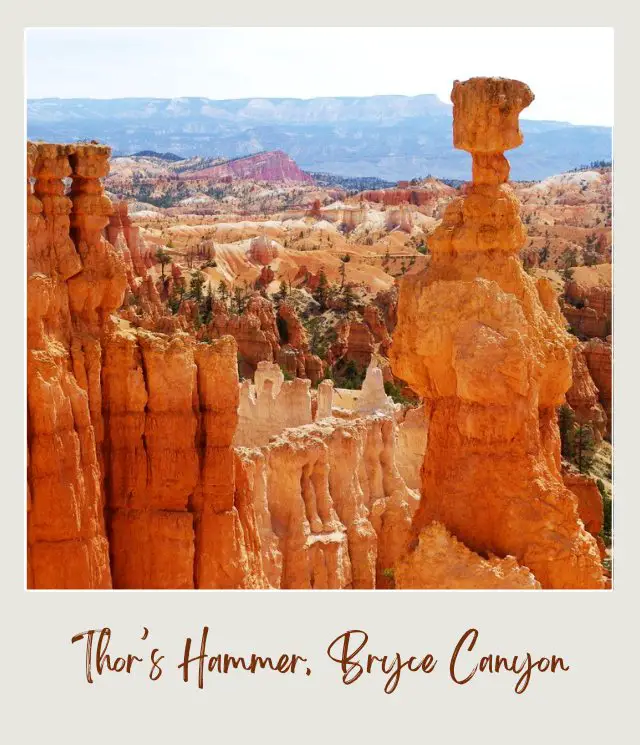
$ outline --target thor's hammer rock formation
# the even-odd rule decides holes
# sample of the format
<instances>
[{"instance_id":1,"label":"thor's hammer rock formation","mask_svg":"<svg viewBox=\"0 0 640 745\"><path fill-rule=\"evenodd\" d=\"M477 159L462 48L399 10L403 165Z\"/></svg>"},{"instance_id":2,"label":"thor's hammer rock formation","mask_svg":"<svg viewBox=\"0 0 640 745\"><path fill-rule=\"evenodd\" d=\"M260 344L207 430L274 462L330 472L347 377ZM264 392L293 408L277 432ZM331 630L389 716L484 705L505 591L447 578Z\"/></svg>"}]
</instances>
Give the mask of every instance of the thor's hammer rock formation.
<instances>
[{"instance_id":1,"label":"thor's hammer rock formation","mask_svg":"<svg viewBox=\"0 0 640 745\"><path fill-rule=\"evenodd\" d=\"M554 292L546 279L534 280L524 272L517 253L526 240L518 203L507 182L510 168L503 152L523 143L517 117L535 98L527 85L519 81L496 78L475 78L453 84L453 145L473 155L473 182L448 206L442 222L429 240L433 260L424 272L406 278L401 284L397 324L391 352L394 374L405 380L426 399L429 433L422 471L422 500L413 522L415 548L402 565L402 586L427 586L430 524L440 521L457 540L482 556L515 557L545 588L602 588L603 578L598 546L579 518L576 496L563 485L556 411L571 384L572 337L567 333Z\"/></svg>"}]
</instances>

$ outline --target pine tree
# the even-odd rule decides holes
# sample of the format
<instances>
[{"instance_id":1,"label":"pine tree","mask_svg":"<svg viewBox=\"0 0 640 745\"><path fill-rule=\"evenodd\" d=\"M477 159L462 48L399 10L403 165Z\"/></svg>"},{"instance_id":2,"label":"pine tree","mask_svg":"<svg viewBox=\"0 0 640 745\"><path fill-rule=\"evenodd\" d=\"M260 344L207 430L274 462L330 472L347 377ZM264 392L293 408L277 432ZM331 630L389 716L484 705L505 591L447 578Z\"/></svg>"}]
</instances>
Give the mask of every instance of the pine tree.
<instances>
[{"instance_id":1,"label":"pine tree","mask_svg":"<svg viewBox=\"0 0 640 745\"><path fill-rule=\"evenodd\" d=\"M190 276L191 280L190 285L190 293L191 297L199 302L202 301L203 289L206 278L204 274L201 270L197 269L192 271Z\"/></svg>"},{"instance_id":2,"label":"pine tree","mask_svg":"<svg viewBox=\"0 0 640 745\"><path fill-rule=\"evenodd\" d=\"M587 424L578 424L573 433L573 439L574 461L578 469L582 473L588 473L592 467L595 454L595 440L591 426Z\"/></svg>"},{"instance_id":3,"label":"pine tree","mask_svg":"<svg viewBox=\"0 0 640 745\"><path fill-rule=\"evenodd\" d=\"M200 314L202 318L202 322L206 325L211 319L213 311L213 294L211 284L209 281L207 287L200 305Z\"/></svg>"},{"instance_id":4,"label":"pine tree","mask_svg":"<svg viewBox=\"0 0 640 745\"><path fill-rule=\"evenodd\" d=\"M237 286L234 289L231 304L231 310L240 316L244 312L246 305L247 294L241 287Z\"/></svg>"},{"instance_id":5,"label":"pine tree","mask_svg":"<svg viewBox=\"0 0 640 745\"><path fill-rule=\"evenodd\" d=\"M344 286L346 273L346 264L352 259L347 253L341 257L340 273L341 275L341 286L340 284L341 290Z\"/></svg>"},{"instance_id":6,"label":"pine tree","mask_svg":"<svg viewBox=\"0 0 640 745\"><path fill-rule=\"evenodd\" d=\"M218 287L218 296L226 307L229 296L229 290L227 285L224 280L220 280Z\"/></svg>"},{"instance_id":7,"label":"pine tree","mask_svg":"<svg viewBox=\"0 0 640 745\"><path fill-rule=\"evenodd\" d=\"M342 298L344 303L345 309L348 312L352 310L355 304L356 299L356 295L353 288L352 284L347 284L344 288L342 294Z\"/></svg>"},{"instance_id":8,"label":"pine tree","mask_svg":"<svg viewBox=\"0 0 640 745\"><path fill-rule=\"evenodd\" d=\"M165 265L172 263L172 258L163 247L159 247L156 252L155 257L157 262L161 264L161 274L163 281L165 277Z\"/></svg>"},{"instance_id":9,"label":"pine tree","mask_svg":"<svg viewBox=\"0 0 640 745\"><path fill-rule=\"evenodd\" d=\"M575 415L573 411L567 404L563 404L558 411L558 423L561 442L561 455L568 460L573 460L573 439L572 435L575 422Z\"/></svg>"},{"instance_id":10,"label":"pine tree","mask_svg":"<svg viewBox=\"0 0 640 745\"><path fill-rule=\"evenodd\" d=\"M279 290L274 296L274 300L279 303L284 301L288 295L289 289L285 280L283 279L280 284Z\"/></svg>"},{"instance_id":11,"label":"pine tree","mask_svg":"<svg viewBox=\"0 0 640 745\"><path fill-rule=\"evenodd\" d=\"M326 275L322 269L319 276L318 285L313 296L320 306L321 310L326 310L326 303L328 295L328 281Z\"/></svg>"}]
</instances>

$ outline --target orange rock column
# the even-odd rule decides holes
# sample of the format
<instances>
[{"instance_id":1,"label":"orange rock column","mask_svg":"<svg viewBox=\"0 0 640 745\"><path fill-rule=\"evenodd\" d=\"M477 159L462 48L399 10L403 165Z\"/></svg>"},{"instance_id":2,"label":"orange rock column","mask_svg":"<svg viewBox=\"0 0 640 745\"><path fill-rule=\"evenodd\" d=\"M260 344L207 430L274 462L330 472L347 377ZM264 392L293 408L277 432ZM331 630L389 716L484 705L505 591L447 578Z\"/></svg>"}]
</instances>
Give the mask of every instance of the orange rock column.
<instances>
[{"instance_id":1,"label":"orange rock column","mask_svg":"<svg viewBox=\"0 0 640 745\"><path fill-rule=\"evenodd\" d=\"M534 98L529 88L519 81L491 78L476 78L453 83L454 146L472 153L474 182L447 209L442 222L431 238L432 262L424 273L402 280L391 358L394 372L425 398L430 418L429 435L422 473L423 498L414 520L414 537L437 520L469 548L484 555L513 556L529 568L545 588L598 588L604 585L597 543L579 520L576 497L563 484L559 469L559 441L555 411L571 384L571 352L574 341L567 333L554 293L546 280L533 281L523 270L517 254L526 239L517 201L507 182L510 167L503 152L523 143L517 116Z\"/></svg>"},{"instance_id":2,"label":"orange rock column","mask_svg":"<svg viewBox=\"0 0 640 745\"><path fill-rule=\"evenodd\" d=\"M28 188L28 234L27 257L28 285L27 394L28 416L28 502L27 506L28 586L35 588L105 588L111 585L108 548L103 519L101 477L87 393L78 383L74 374L70 350L72 330L66 280L82 271L82 264L70 235L69 214L73 205L65 193L62 179L72 174L68 158L74 146L30 144L27 153L29 182L35 177L35 194Z\"/></svg>"}]
</instances>

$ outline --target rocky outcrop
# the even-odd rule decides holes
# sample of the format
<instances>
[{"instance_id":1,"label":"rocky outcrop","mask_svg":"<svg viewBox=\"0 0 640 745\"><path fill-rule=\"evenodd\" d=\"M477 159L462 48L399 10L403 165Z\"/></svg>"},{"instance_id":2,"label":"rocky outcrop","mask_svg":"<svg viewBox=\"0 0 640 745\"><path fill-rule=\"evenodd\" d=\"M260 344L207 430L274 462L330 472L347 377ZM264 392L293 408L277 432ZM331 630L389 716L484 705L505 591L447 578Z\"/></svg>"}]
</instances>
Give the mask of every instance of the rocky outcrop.
<instances>
[{"instance_id":1,"label":"rocky outcrop","mask_svg":"<svg viewBox=\"0 0 640 745\"><path fill-rule=\"evenodd\" d=\"M594 478L580 473L572 467L563 467L562 474L564 484L578 497L578 513L585 527L594 537L598 537L602 529L604 519L603 500Z\"/></svg>"},{"instance_id":2,"label":"rocky outcrop","mask_svg":"<svg viewBox=\"0 0 640 745\"><path fill-rule=\"evenodd\" d=\"M572 328L579 334L590 338L597 337L604 338L611 333L612 309L611 264L590 267L586 266L577 267L572 270L573 278L567 282L565 286L563 311Z\"/></svg>"},{"instance_id":3,"label":"rocky outcrop","mask_svg":"<svg viewBox=\"0 0 640 745\"><path fill-rule=\"evenodd\" d=\"M310 353L308 333L299 318L293 305L287 302L283 302L279 305L277 313L278 326L280 331L280 338L282 345L278 358L284 369L293 376L308 378L314 386L324 377L325 367L323 361L317 356Z\"/></svg>"},{"instance_id":4,"label":"rocky outcrop","mask_svg":"<svg viewBox=\"0 0 640 745\"><path fill-rule=\"evenodd\" d=\"M590 374L598 390L599 398L607 417L607 427L605 435L610 438L612 431L612 349L611 336L605 340L592 339L583 345L583 351Z\"/></svg>"},{"instance_id":5,"label":"rocky outcrop","mask_svg":"<svg viewBox=\"0 0 640 745\"><path fill-rule=\"evenodd\" d=\"M214 303L212 318L206 329L200 332L202 336L206 335L210 338L219 338L225 335L233 335L238 347L238 356L241 374L245 377L252 377L259 362L263 361L272 362L276 359L280 348L276 317L271 302L255 294L250 299L243 313L238 315L231 314L221 302Z\"/></svg>"},{"instance_id":6,"label":"rocky outcrop","mask_svg":"<svg viewBox=\"0 0 640 745\"><path fill-rule=\"evenodd\" d=\"M261 537L260 559L271 586L286 589L369 589L392 586L387 570L400 560L410 536L411 517L417 504L417 494L408 489L395 467L395 427L393 417L378 414L349 421L326 418L309 425L287 430L259 449L237 448L238 483L247 484L247 498L257 516Z\"/></svg>"},{"instance_id":7,"label":"rocky outcrop","mask_svg":"<svg viewBox=\"0 0 640 745\"><path fill-rule=\"evenodd\" d=\"M262 266L268 266L274 259L278 257L279 252L279 248L277 243L263 235L255 237L251 240L248 251L248 255L252 261Z\"/></svg>"},{"instance_id":8,"label":"rocky outcrop","mask_svg":"<svg viewBox=\"0 0 640 745\"><path fill-rule=\"evenodd\" d=\"M113 210L109 217L109 222L105 229L105 237L112 246L117 247L118 242L122 237L135 276L142 277L146 276L147 270L155 264L155 257L142 238L139 227L132 223L128 213L128 205L126 201L122 200L113 204Z\"/></svg>"},{"instance_id":9,"label":"rocky outcrop","mask_svg":"<svg viewBox=\"0 0 640 745\"><path fill-rule=\"evenodd\" d=\"M413 226L413 219L410 210L405 207L395 207L385 210L385 225L388 231L399 230L407 233L411 233Z\"/></svg>"},{"instance_id":10,"label":"rocky outcrop","mask_svg":"<svg viewBox=\"0 0 640 745\"><path fill-rule=\"evenodd\" d=\"M368 367L375 349L375 340L368 325L357 317L356 313L352 313L339 323L335 330L337 338L330 348L329 357L330 362L340 359L353 362L361 368Z\"/></svg>"},{"instance_id":11,"label":"rocky outcrop","mask_svg":"<svg viewBox=\"0 0 640 745\"><path fill-rule=\"evenodd\" d=\"M378 292L374 299L374 304L379 310L388 332L392 333L397 323L397 315L398 293L397 286L395 285L388 290Z\"/></svg>"},{"instance_id":12,"label":"rocky outcrop","mask_svg":"<svg viewBox=\"0 0 640 745\"><path fill-rule=\"evenodd\" d=\"M312 422L312 402L310 392L310 381L298 378L285 382L284 377L278 365L261 362L256 373L256 385L252 386L246 379L241 386L238 414L238 425L234 440L235 445L252 447L266 444L271 437L288 428L301 426ZM270 375L260 379L257 373L266 373L268 365Z\"/></svg>"},{"instance_id":13,"label":"rocky outcrop","mask_svg":"<svg viewBox=\"0 0 640 745\"><path fill-rule=\"evenodd\" d=\"M110 519L111 560L114 586L126 588L178 588L227 586L220 566L237 561L244 551L241 531L235 544L224 548L230 556L222 556L218 531L237 530L239 520L234 502L233 454L230 446L236 426L238 394L235 342L228 337L209 344L197 344L188 334L165 337L143 331L115 333L107 346L103 372L103 408L105 415L105 481Z\"/></svg>"},{"instance_id":14,"label":"rocky outcrop","mask_svg":"<svg viewBox=\"0 0 640 745\"><path fill-rule=\"evenodd\" d=\"M441 203L454 197L457 190L434 179L428 179L417 188L401 188L401 183L397 184L400 188L370 191L365 191L357 196L361 200L390 206L413 205L419 208L426 214L433 215Z\"/></svg>"},{"instance_id":15,"label":"rocky outcrop","mask_svg":"<svg viewBox=\"0 0 640 745\"><path fill-rule=\"evenodd\" d=\"M399 407L394 404L392 400L386 393L384 389L384 381L382 372L373 359L367 369L360 393L356 403L356 411L361 415L367 415L377 411L384 411L391 412L396 411Z\"/></svg>"},{"instance_id":16,"label":"rocky outcrop","mask_svg":"<svg viewBox=\"0 0 640 745\"><path fill-rule=\"evenodd\" d=\"M270 283L274 281L275 277L275 272L268 266L262 266L261 271L259 277L255 280L254 285L255 289L260 289L268 287Z\"/></svg>"},{"instance_id":17,"label":"rocky outcrop","mask_svg":"<svg viewBox=\"0 0 640 745\"><path fill-rule=\"evenodd\" d=\"M599 401L599 392L592 378L587 365L582 345L578 344L573 348L572 367L572 384L566 395L567 404L571 407L574 412L576 422L580 424L590 424L595 436L599 442L607 431L607 417L603 408Z\"/></svg>"},{"instance_id":18,"label":"rocky outcrop","mask_svg":"<svg viewBox=\"0 0 640 745\"><path fill-rule=\"evenodd\" d=\"M303 351L308 351L309 347L309 340L307 332L298 317L294 307L289 302L283 302L278 308L277 316L280 322L282 331L281 336L283 342L290 345L294 348Z\"/></svg>"},{"instance_id":19,"label":"rocky outcrop","mask_svg":"<svg viewBox=\"0 0 640 745\"><path fill-rule=\"evenodd\" d=\"M582 527L576 497L562 483L556 410L571 384L572 337L567 334L553 290L546 280L533 281L523 270L517 254L526 239L516 199L507 183L510 168L503 152L522 143L517 116L534 98L528 87L517 81L489 78L475 78L453 86L454 146L472 153L474 182L447 208L442 223L428 240L433 257L427 270L402 281L391 359L394 373L425 398L429 421L429 434L422 472L422 500L412 526L416 537L435 520L473 552L500 557L512 556L546 588L603 588L603 573L596 540Z\"/></svg>"},{"instance_id":20,"label":"rocky outcrop","mask_svg":"<svg viewBox=\"0 0 640 745\"><path fill-rule=\"evenodd\" d=\"M540 589L540 584L528 569L518 564L514 557L508 556L502 559L492 556L486 559L471 551L462 543L452 536L442 524L433 522L421 531L416 549L397 564L394 573L394 584L397 589Z\"/></svg>"},{"instance_id":21,"label":"rocky outcrop","mask_svg":"<svg viewBox=\"0 0 640 745\"><path fill-rule=\"evenodd\" d=\"M391 337L384 320L382 311L376 305L368 304L365 308L363 314L363 321L368 327L373 337L374 341L377 345L377 351L382 355L387 356L391 345Z\"/></svg>"}]
</instances>

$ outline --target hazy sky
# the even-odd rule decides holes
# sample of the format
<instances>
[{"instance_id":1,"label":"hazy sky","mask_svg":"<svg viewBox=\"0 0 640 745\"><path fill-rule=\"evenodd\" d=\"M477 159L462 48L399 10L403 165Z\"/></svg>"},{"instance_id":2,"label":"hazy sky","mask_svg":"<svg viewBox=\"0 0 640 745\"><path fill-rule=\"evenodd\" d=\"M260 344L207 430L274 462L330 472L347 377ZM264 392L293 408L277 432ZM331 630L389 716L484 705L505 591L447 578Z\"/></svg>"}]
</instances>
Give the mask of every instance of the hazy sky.
<instances>
[{"instance_id":1,"label":"hazy sky","mask_svg":"<svg viewBox=\"0 0 640 745\"><path fill-rule=\"evenodd\" d=\"M448 102L453 80L483 75L517 78L529 84L537 99L525 112L525 118L562 120L578 124L613 125L613 31L609 29L567 28L504 28L226 28L32 29L27 31L27 94L29 98L54 97L176 97L199 96L212 98L352 96L435 93Z\"/></svg>"}]
</instances>

